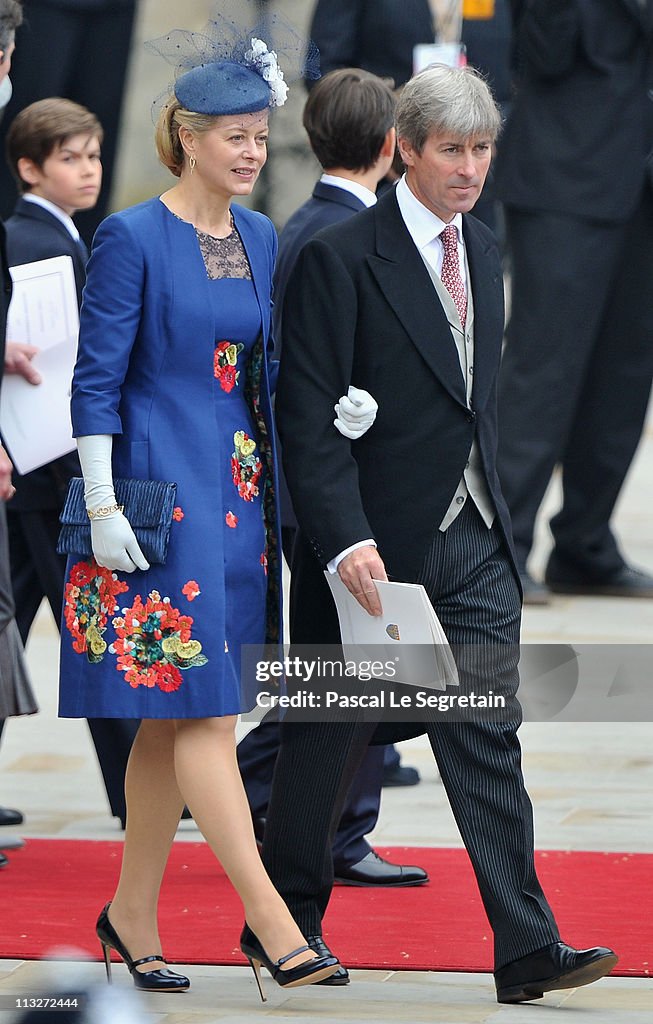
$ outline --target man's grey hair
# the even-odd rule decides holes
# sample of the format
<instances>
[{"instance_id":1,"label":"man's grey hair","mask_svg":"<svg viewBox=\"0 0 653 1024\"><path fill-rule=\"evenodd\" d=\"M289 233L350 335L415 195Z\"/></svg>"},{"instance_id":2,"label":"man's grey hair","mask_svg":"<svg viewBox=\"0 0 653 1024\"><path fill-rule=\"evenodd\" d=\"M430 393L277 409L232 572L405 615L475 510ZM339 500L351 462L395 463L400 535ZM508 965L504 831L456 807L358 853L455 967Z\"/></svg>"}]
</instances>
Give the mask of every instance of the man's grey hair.
<instances>
[{"instance_id":1,"label":"man's grey hair","mask_svg":"<svg viewBox=\"0 0 653 1024\"><path fill-rule=\"evenodd\" d=\"M455 68L444 65L432 65L407 82L402 91L396 109L396 128L398 137L405 139L419 155L422 151L429 134L448 135L457 140L483 137L494 143L501 126L501 114L488 85L480 74L470 67Z\"/></svg>"},{"instance_id":2,"label":"man's grey hair","mask_svg":"<svg viewBox=\"0 0 653 1024\"><path fill-rule=\"evenodd\" d=\"M16 0L0 0L0 51L5 52L14 40L15 31L21 23L23 15L21 3Z\"/></svg>"}]
</instances>

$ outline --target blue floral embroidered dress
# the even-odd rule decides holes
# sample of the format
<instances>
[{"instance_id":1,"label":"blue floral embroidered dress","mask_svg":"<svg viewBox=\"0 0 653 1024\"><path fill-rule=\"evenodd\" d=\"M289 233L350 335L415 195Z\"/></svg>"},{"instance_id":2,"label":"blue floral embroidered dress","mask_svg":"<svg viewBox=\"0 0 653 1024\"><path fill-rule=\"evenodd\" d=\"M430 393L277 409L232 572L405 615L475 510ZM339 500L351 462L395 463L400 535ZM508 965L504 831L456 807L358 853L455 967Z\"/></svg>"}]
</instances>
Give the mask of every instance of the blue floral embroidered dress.
<instances>
[{"instance_id":1,"label":"blue floral embroidered dress","mask_svg":"<svg viewBox=\"0 0 653 1024\"><path fill-rule=\"evenodd\" d=\"M167 232L180 233L190 247L189 228L193 231L196 262L193 271L203 271L210 339L188 333L182 341L175 333L156 367L140 366L138 339L131 352L118 406L123 423L128 417L125 399L131 374L157 375L152 404L148 411L148 473L139 463L141 440L114 435L114 474L174 480L178 487L166 565L152 565L147 572L119 573L98 566L92 558L71 556L68 561L63 612L60 695L60 714L73 717L199 717L235 714L252 705L250 678L241 680L241 645L277 641L279 625L278 573L271 430L260 387L268 381L263 350L265 324L248 254L236 229L225 240L206 235L177 219L160 201L154 211ZM181 321L186 303L194 300L191 288L175 287L176 314ZM84 380L84 314L76 379ZM95 270L108 258L100 241ZM88 335L92 335L94 309L89 299ZM139 411L133 434L143 433ZM94 286L93 257L89 269L89 288ZM129 451L128 467L121 460L124 447Z\"/></svg>"}]
</instances>

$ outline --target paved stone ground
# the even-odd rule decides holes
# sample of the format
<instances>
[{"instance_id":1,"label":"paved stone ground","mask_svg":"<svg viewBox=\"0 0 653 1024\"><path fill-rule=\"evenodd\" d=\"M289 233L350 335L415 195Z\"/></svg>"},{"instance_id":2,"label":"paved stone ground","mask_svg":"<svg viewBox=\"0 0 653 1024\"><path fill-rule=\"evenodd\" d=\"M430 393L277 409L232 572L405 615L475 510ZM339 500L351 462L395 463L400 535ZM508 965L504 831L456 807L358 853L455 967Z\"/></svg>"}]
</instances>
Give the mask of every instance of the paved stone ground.
<instances>
[{"instance_id":1,"label":"paved stone ground","mask_svg":"<svg viewBox=\"0 0 653 1024\"><path fill-rule=\"evenodd\" d=\"M653 982L643 979L605 979L591 987L548 995L543 1003L519 1007L498 1007L489 975L356 971L349 989L283 992L267 980L268 1002L260 1006L252 977L245 968L189 967L194 986L186 996L147 996L137 1012L137 1019L158 1024L210 1024L214 1021L242 1024L258 1016L279 1021L305 1022L430 1021L445 1024L522 1024L564 1020L566 1024L650 1024L653 1020ZM535 809L538 848L653 852L653 761L650 721L587 723L531 722L522 727L525 772ZM39 715L9 722L0 752L1 800L24 809L27 819L21 835L116 839L121 835L117 822L109 817L100 777L84 722L55 719L58 636L49 612L44 608L29 641L28 657L42 709ZM589 599L556 599L549 609L526 609L523 639L540 642L647 643L653 626L653 602ZM421 738L403 745L403 760L420 768L423 780L417 788L384 791L381 816L372 840L379 845L457 845L461 843L427 745ZM647 509L653 490L653 437L649 428L618 509L617 524L626 549L635 563L653 566L653 538ZM0 1000L48 986L51 969L47 963L0 961ZM65 977L73 987L102 982L102 965L74 962L64 966ZM533 563L542 566L549 543L543 519ZM117 970L116 992L128 995L132 990L126 971ZM181 824L178 841L198 839L193 822ZM547 497L546 514L556 509L556 486ZM11 864L0 876L0 886L11 881ZM110 1009L106 1020L117 1019Z\"/></svg>"}]
</instances>

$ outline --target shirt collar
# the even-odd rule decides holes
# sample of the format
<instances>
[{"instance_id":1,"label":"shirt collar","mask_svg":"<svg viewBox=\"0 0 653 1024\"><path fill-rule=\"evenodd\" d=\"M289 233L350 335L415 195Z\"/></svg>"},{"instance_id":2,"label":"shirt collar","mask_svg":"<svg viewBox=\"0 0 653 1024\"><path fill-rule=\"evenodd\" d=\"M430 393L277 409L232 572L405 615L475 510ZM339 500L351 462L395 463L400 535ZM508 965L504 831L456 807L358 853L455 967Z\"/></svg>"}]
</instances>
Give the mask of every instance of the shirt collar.
<instances>
[{"instance_id":1,"label":"shirt collar","mask_svg":"<svg viewBox=\"0 0 653 1024\"><path fill-rule=\"evenodd\" d=\"M368 208L376 204L377 200L376 194L366 187L349 179L334 175L323 173L320 179L322 183L343 189L356 197Z\"/></svg>"},{"instance_id":2,"label":"shirt collar","mask_svg":"<svg viewBox=\"0 0 653 1024\"><path fill-rule=\"evenodd\" d=\"M448 225L420 202L411 191L404 175L397 184L396 189L397 200L402 217L411 236L418 249L422 250L434 240ZM450 222L457 228L458 242L462 243L462 213L457 213Z\"/></svg>"},{"instance_id":3,"label":"shirt collar","mask_svg":"<svg viewBox=\"0 0 653 1024\"><path fill-rule=\"evenodd\" d=\"M75 241L79 241L80 237L79 232L72 219L67 213L55 204L43 197L35 195L31 193L26 193L21 197L25 200L41 207L49 212L61 222Z\"/></svg>"}]
</instances>

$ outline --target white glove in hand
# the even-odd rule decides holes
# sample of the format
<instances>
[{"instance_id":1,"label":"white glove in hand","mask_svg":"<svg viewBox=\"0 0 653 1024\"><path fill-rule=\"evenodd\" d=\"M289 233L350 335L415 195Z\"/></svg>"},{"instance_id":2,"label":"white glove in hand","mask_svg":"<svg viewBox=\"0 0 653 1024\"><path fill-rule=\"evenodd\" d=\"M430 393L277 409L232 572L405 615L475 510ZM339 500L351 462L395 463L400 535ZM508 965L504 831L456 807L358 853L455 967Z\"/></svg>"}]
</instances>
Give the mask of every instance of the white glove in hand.
<instances>
[{"instance_id":1,"label":"white glove in hand","mask_svg":"<svg viewBox=\"0 0 653 1024\"><path fill-rule=\"evenodd\" d=\"M349 386L347 396L342 396L334 407L336 414L334 425L342 435L354 440L362 436L374 423L379 406L370 393L365 390Z\"/></svg>"},{"instance_id":2,"label":"white glove in hand","mask_svg":"<svg viewBox=\"0 0 653 1024\"><path fill-rule=\"evenodd\" d=\"M98 565L114 570L133 572L136 568L147 570L149 565L142 552L128 520L121 511L117 511L107 516L91 520L91 538L93 553Z\"/></svg>"},{"instance_id":3,"label":"white glove in hand","mask_svg":"<svg viewBox=\"0 0 653 1024\"><path fill-rule=\"evenodd\" d=\"M109 569L132 572L137 568L145 570L150 567L142 552L127 518L118 510L108 515L91 520L91 539L93 554L98 564ZM112 435L89 435L77 438L77 445L84 481L86 506L88 510L111 507L116 504L111 467Z\"/></svg>"}]
</instances>

